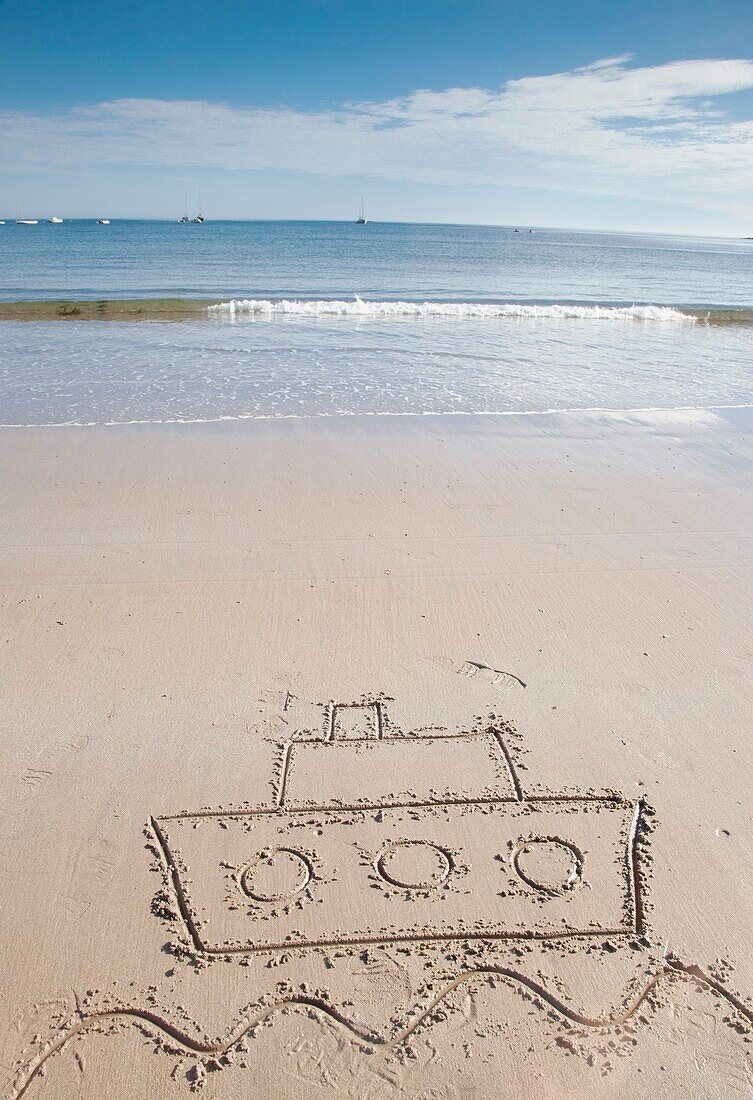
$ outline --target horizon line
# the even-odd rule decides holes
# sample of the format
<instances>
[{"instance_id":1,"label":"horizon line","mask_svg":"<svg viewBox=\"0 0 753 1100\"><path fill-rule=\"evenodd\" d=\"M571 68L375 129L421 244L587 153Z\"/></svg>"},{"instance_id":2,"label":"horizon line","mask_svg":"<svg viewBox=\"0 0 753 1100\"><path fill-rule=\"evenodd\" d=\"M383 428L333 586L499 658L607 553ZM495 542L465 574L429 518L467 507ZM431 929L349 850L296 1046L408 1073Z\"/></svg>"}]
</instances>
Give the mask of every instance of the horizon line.
<instances>
[{"instance_id":1,"label":"horizon line","mask_svg":"<svg viewBox=\"0 0 753 1100\"><path fill-rule=\"evenodd\" d=\"M529 222L496 223L492 222L448 222L414 221L407 219L370 219L368 225L393 225L450 228L519 229L563 233L610 234L615 235L665 237L696 239L742 241L753 241L753 235L721 233L696 233L642 229L615 229L603 227L597 228L540 224ZM204 225L229 223L308 224L357 225L356 220L352 218L268 217L221 217L213 218L205 216ZM130 216L109 215L108 222L148 222L170 225L183 225L179 218L152 215ZM101 215L63 216L63 222L79 222L96 223ZM49 217L60 215L34 215L40 224L49 224ZM4 218L6 225L16 225L17 215Z\"/></svg>"}]
</instances>

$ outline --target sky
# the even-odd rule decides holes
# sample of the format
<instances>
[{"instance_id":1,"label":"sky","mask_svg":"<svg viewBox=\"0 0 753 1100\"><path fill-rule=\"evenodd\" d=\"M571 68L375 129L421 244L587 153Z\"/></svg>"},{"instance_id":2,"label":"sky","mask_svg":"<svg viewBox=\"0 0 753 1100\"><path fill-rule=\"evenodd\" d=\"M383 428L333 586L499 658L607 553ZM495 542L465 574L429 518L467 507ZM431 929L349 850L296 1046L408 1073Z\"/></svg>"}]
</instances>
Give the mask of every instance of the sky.
<instances>
[{"instance_id":1,"label":"sky","mask_svg":"<svg viewBox=\"0 0 753 1100\"><path fill-rule=\"evenodd\" d=\"M201 207L208 218L353 218L363 194L367 215L374 220L534 225L694 234L753 235L753 4L748 0L631 0L371 0L131 0L115 6L92 0L0 0L0 217L24 216L177 218Z\"/></svg>"}]
</instances>

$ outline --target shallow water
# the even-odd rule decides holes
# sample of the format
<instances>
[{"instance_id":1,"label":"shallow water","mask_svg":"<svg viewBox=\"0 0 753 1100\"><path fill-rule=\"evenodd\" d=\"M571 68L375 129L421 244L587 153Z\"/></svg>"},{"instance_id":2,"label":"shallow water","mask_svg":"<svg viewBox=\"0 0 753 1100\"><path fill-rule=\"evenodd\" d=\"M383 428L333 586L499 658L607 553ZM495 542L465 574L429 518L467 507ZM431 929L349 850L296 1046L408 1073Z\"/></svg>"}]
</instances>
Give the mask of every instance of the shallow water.
<instances>
[{"instance_id":1,"label":"shallow water","mask_svg":"<svg viewBox=\"0 0 753 1100\"><path fill-rule=\"evenodd\" d=\"M753 373L749 366L750 330L639 323L630 326L591 321L457 321L442 319L285 318L237 323L5 323L1 325L0 412L3 423L94 423L335 414L501 412L599 408L621 409L753 404Z\"/></svg>"}]
</instances>

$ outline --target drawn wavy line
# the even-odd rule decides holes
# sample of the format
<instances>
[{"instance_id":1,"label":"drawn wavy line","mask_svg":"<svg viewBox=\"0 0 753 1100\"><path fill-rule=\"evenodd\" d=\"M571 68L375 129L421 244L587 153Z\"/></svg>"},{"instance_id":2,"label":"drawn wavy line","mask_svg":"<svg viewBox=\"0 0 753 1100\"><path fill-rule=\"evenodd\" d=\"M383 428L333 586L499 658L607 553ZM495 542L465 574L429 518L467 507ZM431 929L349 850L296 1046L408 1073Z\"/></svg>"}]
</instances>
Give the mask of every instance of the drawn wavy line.
<instances>
[{"instance_id":1,"label":"drawn wavy line","mask_svg":"<svg viewBox=\"0 0 753 1100\"><path fill-rule=\"evenodd\" d=\"M435 1012L440 1003L462 983L483 977L496 977L515 983L536 996L571 1023L595 1029L619 1026L630 1020L664 976L673 975L683 980L699 982L725 1000L753 1027L753 1010L720 982L695 965L687 965L674 958L666 958L664 967L615 1014L592 1018L575 1011L537 982L518 972L501 966L482 967L459 975L445 986L407 1026L391 1038L383 1038L358 1026L333 1007L313 997L295 995L241 1018L225 1039L209 1040L194 1037L148 1009L128 1008L83 1014L17 1075L13 1100L21 1100L48 1060L93 1023L114 1020L132 1021L146 1033L156 1032L182 1047L187 1054L221 1056L228 1053L252 1030L279 1010L298 1006L320 1013L343 1027L361 1044L389 1050L401 1045Z\"/></svg>"}]
</instances>

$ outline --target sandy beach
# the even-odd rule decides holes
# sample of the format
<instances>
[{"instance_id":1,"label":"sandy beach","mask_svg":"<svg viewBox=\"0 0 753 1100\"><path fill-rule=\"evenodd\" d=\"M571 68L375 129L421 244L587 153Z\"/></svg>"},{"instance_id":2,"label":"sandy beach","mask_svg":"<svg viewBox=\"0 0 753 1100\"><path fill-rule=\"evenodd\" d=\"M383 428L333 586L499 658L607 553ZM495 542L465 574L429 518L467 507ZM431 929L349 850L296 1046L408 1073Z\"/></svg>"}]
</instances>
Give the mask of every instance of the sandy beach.
<instances>
[{"instance_id":1,"label":"sandy beach","mask_svg":"<svg viewBox=\"0 0 753 1100\"><path fill-rule=\"evenodd\" d=\"M506 1097L744 1096L753 1088L753 956L749 934L753 865L747 837L752 752L747 731L753 701L751 421L733 413L286 420L243 424L0 430L0 537L2 764L2 1066L8 1098L207 1097L411 1097L417 1100Z\"/></svg>"}]
</instances>

